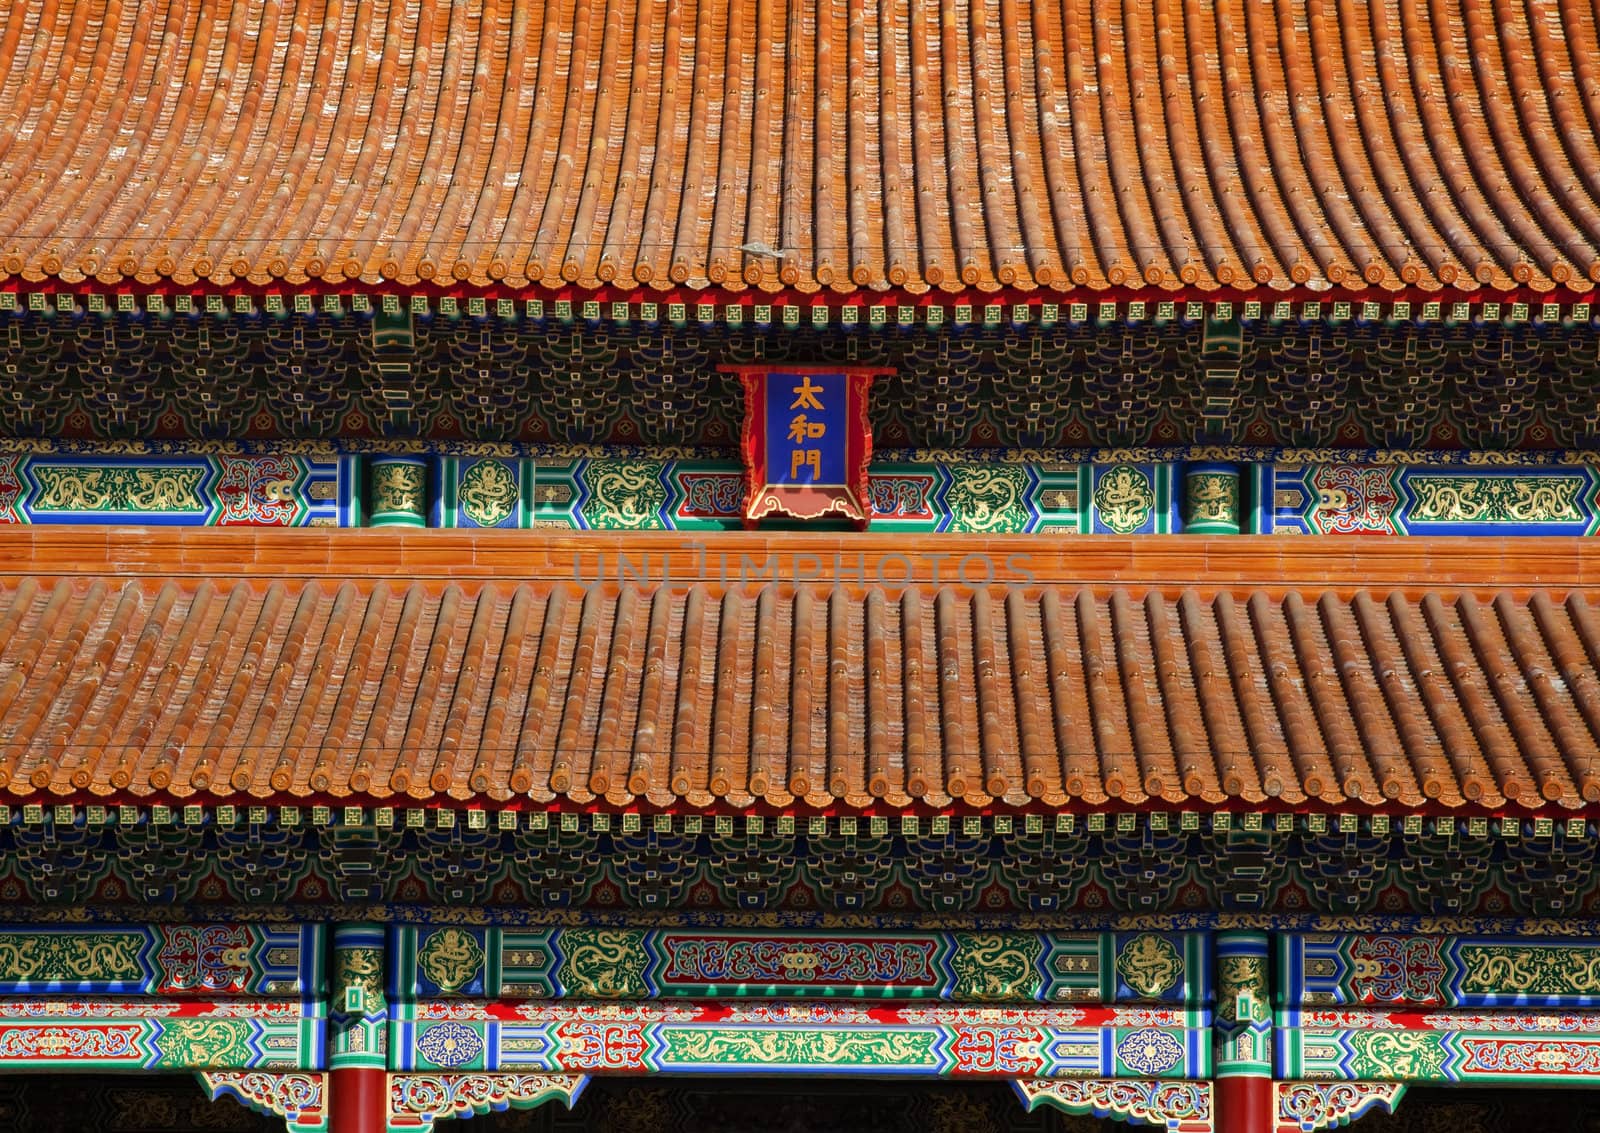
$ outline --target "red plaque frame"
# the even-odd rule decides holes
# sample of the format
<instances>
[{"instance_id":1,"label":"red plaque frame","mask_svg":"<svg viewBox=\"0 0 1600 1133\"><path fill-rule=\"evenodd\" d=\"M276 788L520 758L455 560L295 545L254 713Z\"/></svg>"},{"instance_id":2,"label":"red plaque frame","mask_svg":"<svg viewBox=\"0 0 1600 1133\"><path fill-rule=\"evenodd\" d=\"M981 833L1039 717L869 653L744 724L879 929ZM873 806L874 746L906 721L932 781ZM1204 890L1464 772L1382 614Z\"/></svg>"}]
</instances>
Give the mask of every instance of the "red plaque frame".
<instances>
[{"instance_id":1,"label":"red plaque frame","mask_svg":"<svg viewBox=\"0 0 1600 1133\"><path fill-rule=\"evenodd\" d=\"M776 516L800 520L815 520L830 517L845 518L864 530L869 523L868 470L873 448L868 408L871 384L875 376L895 373L891 368L840 364L792 364L765 362L719 366L720 370L739 375L745 393L745 412L740 449L745 463L743 518L746 528L755 527L763 519ZM775 375L803 377L830 376L844 379L845 404L838 414L844 426L843 476L836 483L789 484L773 474L768 441L770 378Z\"/></svg>"}]
</instances>

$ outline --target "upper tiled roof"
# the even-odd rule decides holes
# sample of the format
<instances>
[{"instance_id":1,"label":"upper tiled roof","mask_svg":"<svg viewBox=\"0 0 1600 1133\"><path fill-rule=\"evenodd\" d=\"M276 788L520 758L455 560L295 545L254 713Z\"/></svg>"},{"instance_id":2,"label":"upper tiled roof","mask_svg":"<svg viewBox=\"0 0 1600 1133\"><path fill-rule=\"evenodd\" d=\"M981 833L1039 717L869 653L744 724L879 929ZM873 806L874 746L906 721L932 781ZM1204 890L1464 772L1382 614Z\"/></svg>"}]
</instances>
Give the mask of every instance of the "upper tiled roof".
<instances>
[{"instance_id":1,"label":"upper tiled roof","mask_svg":"<svg viewBox=\"0 0 1600 1133\"><path fill-rule=\"evenodd\" d=\"M1600 590L1563 584L1600 555L1568 542L1509 567L1462 540L1409 551L1432 578L1420 589L1385 586L1379 554L1364 590L1335 580L1362 576L1350 552L1326 552L1303 582L1270 539L1163 538L1140 560L1110 540L725 540L693 570L690 555L648 538L550 542L493 532L426 543L373 533L318 533L268 544L205 532L97 537L0 536L0 799L164 798L677 808L1129 807L1588 808L1600 802ZM931 584L925 568L940 561L952 572L1020 575L1008 590ZM833 577L786 584L785 554ZM1498 591L1451 581L1495 576L1506 578ZM765 582L732 578L746 557ZM875 584L911 573L923 580L908 587ZM521 556L528 564L521 579L500 571ZM1208 590L1162 580L1210 577Z\"/></svg>"},{"instance_id":2,"label":"upper tiled roof","mask_svg":"<svg viewBox=\"0 0 1600 1133\"><path fill-rule=\"evenodd\" d=\"M1152 4L991 0L549 0L411 0L407 3L10 1L0 17L0 278L159 282L330 282L755 288L1202 288L1587 287L1600 276L1600 41L1594 8L1581 0L1157 0Z\"/></svg>"}]
</instances>

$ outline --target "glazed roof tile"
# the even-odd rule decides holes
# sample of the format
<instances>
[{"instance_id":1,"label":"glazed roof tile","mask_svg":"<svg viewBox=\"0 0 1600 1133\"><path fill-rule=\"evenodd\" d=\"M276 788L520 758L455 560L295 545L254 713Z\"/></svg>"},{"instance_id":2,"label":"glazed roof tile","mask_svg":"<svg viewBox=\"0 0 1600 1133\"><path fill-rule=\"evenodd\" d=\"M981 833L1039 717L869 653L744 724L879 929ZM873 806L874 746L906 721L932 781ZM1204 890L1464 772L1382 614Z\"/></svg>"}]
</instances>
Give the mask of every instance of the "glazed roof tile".
<instances>
[{"instance_id":1,"label":"glazed roof tile","mask_svg":"<svg viewBox=\"0 0 1600 1133\"><path fill-rule=\"evenodd\" d=\"M293 539L283 548L197 532L148 548L136 533L86 539L73 533L0 539L0 798L45 801L127 798L680 808L1131 807L1586 808L1600 802L1600 590L1561 583L1600 554L1571 544L1501 574L1465 539L1407 550L1432 577L1420 585L1349 584L1349 552L1325 550L1308 577L1295 583L1275 539L1174 537L1138 554L1104 540L864 541L870 559L833 579L742 581L667 567L671 582L620 581L592 556L649 548L669 546L641 539L560 545L492 533L431 544L362 531ZM1029 557L1028 580L1006 587L862 584L916 549ZM750 539L728 547L763 563L787 547L824 561L849 541ZM1187 576L1213 579L1205 590L1169 581Z\"/></svg>"},{"instance_id":2,"label":"glazed roof tile","mask_svg":"<svg viewBox=\"0 0 1600 1133\"><path fill-rule=\"evenodd\" d=\"M1600 38L1593 6L1578 0L1277 0L1157 0L1153 5L989 0L781 0L754 5L720 0L417 0L410 4L234 3L125 4L12 0L0 30L0 278L272 285L318 283L837 290L1163 289L1574 288L1600 280Z\"/></svg>"}]
</instances>

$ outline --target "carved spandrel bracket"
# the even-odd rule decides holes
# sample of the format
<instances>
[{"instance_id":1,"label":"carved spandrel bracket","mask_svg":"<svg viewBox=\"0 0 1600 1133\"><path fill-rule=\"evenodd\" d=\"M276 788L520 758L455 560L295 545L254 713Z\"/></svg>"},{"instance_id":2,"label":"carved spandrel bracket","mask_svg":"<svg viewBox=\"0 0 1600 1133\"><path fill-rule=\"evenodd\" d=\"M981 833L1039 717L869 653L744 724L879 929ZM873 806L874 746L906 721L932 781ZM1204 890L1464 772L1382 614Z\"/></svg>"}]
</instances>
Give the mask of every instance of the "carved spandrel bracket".
<instances>
[{"instance_id":1,"label":"carved spandrel bracket","mask_svg":"<svg viewBox=\"0 0 1600 1133\"><path fill-rule=\"evenodd\" d=\"M1093 1116L1157 1128L1173 1133L1215 1133L1213 1085L1205 1081L1179 1081L1148 1079L1032 1079L1013 1082L1029 1113L1039 1106L1051 1106L1076 1116Z\"/></svg>"}]
</instances>

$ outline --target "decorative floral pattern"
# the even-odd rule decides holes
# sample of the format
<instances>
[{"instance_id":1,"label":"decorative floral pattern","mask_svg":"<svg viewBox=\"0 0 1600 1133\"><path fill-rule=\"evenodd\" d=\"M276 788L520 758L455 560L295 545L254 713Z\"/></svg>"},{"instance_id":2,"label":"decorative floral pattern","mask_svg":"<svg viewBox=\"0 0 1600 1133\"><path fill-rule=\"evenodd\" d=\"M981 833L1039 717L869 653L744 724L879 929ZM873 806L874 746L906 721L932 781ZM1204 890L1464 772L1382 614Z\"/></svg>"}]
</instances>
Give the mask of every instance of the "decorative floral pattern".
<instances>
[{"instance_id":1,"label":"decorative floral pattern","mask_svg":"<svg viewBox=\"0 0 1600 1133\"><path fill-rule=\"evenodd\" d=\"M1359 935L1350 939L1351 988L1358 1002L1429 1004L1440 1002L1442 982L1446 973L1439 952L1440 940L1423 936Z\"/></svg>"},{"instance_id":2,"label":"decorative floral pattern","mask_svg":"<svg viewBox=\"0 0 1600 1133\"><path fill-rule=\"evenodd\" d=\"M1394 468L1351 465L1326 465L1316 468L1309 483L1317 497L1311 515L1315 528L1322 533L1388 532L1392 530L1392 517L1400 501L1393 483Z\"/></svg>"},{"instance_id":3,"label":"decorative floral pattern","mask_svg":"<svg viewBox=\"0 0 1600 1133\"><path fill-rule=\"evenodd\" d=\"M431 1063L439 1067L452 1068L466 1066L483 1053L483 1041L475 1028L457 1022L447 1021L432 1024L423 1029L417 1041L417 1051Z\"/></svg>"},{"instance_id":4,"label":"decorative floral pattern","mask_svg":"<svg viewBox=\"0 0 1600 1133\"><path fill-rule=\"evenodd\" d=\"M1180 1064L1183 1059L1183 1046L1171 1032L1147 1028L1127 1034L1117 1045L1118 1061L1140 1075L1157 1075L1167 1072Z\"/></svg>"},{"instance_id":5,"label":"decorative floral pattern","mask_svg":"<svg viewBox=\"0 0 1600 1133\"><path fill-rule=\"evenodd\" d=\"M163 942L158 961L166 977L159 990L165 993L200 988L208 992L243 992L252 973L250 957L254 936L247 925L206 925L164 926L161 930Z\"/></svg>"}]
</instances>

